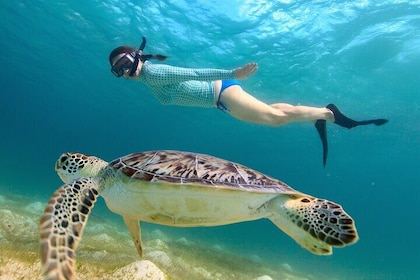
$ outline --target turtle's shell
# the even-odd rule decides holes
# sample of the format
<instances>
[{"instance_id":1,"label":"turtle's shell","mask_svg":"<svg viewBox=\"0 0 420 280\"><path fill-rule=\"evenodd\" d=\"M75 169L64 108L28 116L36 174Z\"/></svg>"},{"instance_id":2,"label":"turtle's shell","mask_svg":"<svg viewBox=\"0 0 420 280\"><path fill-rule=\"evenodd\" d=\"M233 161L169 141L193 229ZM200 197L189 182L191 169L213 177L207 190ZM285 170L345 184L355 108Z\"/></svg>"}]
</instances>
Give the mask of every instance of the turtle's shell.
<instances>
[{"instance_id":1,"label":"turtle's shell","mask_svg":"<svg viewBox=\"0 0 420 280\"><path fill-rule=\"evenodd\" d=\"M213 187L265 193L288 193L297 192L284 183L278 180L246 167L242 165L208 155L185 152L166 150L161 151L152 151L130 154L112 161L109 165L114 168L116 172L122 174L136 180L141 180L155 182L162 182L178 184L189 184L200 185L206 187Z\"/></svg>"}]
</instances>

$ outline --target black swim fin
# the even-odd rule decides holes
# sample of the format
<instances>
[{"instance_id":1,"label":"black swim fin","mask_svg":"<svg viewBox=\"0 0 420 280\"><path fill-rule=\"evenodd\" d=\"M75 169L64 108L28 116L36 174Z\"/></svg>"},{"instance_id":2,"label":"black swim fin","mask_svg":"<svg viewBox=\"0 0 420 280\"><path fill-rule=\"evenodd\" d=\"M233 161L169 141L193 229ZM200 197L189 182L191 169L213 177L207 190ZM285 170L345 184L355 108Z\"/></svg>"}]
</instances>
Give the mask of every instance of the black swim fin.
<instances>
[{"instance_id":1,"label":"black swim fin","mask_svg":"<svg viewBox=\"0 0 420 280\"><path fill-rule=\"evenodd\" d=\"M326 126L326 120L318 120L315 122L315 126L320 137L322 143L323 149L323 166L325 167L327 159L328 153L327 131Z\"/></svg>"},{"instance_id":2,"label":"black swim fin","mask_svg":"<svg viewBox=\"0 0 420 280\"><path fill-rule=\"evenodd\" d=\"M335 120L335 124L350 129L360 125L365 125L374 124L377 126L383 125L389 121L386 119L376 119L360 121L356 121L351 119L347 117L338 109L336 105L332 104L329 104L325 107L332 111L334 115Z\"/></svg>"}]
</instances>

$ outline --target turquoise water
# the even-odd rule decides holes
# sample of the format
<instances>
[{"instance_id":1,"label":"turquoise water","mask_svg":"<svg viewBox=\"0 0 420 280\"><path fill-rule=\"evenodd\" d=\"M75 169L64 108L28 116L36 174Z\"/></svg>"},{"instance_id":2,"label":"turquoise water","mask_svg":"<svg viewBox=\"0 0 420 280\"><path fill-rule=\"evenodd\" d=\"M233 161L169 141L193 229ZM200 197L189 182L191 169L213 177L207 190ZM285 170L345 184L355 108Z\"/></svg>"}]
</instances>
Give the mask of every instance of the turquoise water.
<instances>
[{"instance_id":1,"label":"turquoise water","mask_svg":"<svg viewBox=\"0 0 420 280\"><path fill-rule=\"evenodd\" d=\"M350 247L336 250L331 257L317 257L299 248L293 241L266 220L214 228L183 229L163 228L164 232L223 246L246 255L257 255L267 262L279 265L286 262L300 273L328 279L415 279L419 277L420 249L419 242L420 226L418 222L420 136L420 1L414 1L225 1L138 1L17 1L0 3L1 90L0 95L0 189L2 193L17 193L45 201L61 183L54 171L54 162L63 151L77 151L95 155L110 160L130 152L160 149L186 150L210 154L241 163L284 181L300 191L339 202L355 218L361 241ZM334 102L347 114L355 118L387 118L391 121L383 127L362 127L349 131L328 123L330 150L328 165L323 169L320 143L312 124L292 124L278 128L264 127L240 122L215 109L186 108L160 105L142 84L112 77L107 60L110 51L121 44L139 46L142 35L148 37L147 52L169 55L167 63L178 66L232 68L253 60L259 64L258 72L242 83L248 91L264 101L321 106ZM99 215L111 215L101 203L94 212ZM147 225L145 229L154 229L155 225Z\"/></svg>"}]
</instances>

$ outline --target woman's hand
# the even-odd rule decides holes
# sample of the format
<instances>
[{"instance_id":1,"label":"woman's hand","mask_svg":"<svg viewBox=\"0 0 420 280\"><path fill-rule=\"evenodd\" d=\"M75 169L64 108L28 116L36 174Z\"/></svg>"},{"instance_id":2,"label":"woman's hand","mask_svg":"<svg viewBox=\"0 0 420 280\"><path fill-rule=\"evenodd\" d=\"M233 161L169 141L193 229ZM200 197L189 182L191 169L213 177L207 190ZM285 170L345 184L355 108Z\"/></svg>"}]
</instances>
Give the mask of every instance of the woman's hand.
<instances>
[{"instance_id":1,"label":"woman's hand","mask_svg":"<svg viewBox=\"0 0 420 280\"><path fill-rule=\"evenodd\" d=\"M241 80L246 78L253 74L253 73L257 71L258 67L257 63L249 63L241 67L235 69L234 72L235 79Z\"/></svg>"}]
</instances>

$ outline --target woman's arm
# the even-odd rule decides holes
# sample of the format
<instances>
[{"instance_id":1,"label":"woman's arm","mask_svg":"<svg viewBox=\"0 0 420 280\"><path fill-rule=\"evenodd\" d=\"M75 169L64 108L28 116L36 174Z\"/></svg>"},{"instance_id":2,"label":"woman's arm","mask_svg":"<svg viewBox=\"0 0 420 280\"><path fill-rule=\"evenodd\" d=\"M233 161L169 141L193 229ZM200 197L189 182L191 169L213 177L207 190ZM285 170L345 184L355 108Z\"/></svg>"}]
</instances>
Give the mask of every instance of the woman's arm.
<instances>
[{"instance_id":1,"label":"woman's arm","mask_svg":"<svg viewBox=\"0 0 420 280\"><path fill-rule=\"evenodd\" d=\"M229 70L206 68L186 68L178 67L162 64L154 64L146 62L143 66L142 72L139 76L145 75L145 77L150 82L154 84L161 84L159 85L177 83L190 80L206 81L210 81L228 79L243 79L254 73L257 69L257 65L254 63L250 63L242 67L233 70Z\"/></svg>"}]
</instances>

